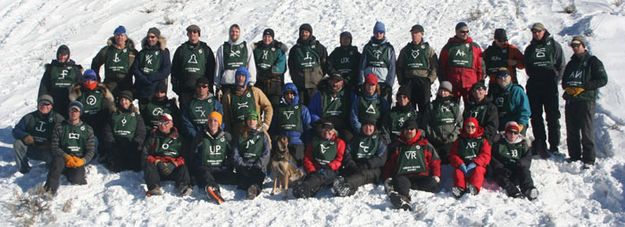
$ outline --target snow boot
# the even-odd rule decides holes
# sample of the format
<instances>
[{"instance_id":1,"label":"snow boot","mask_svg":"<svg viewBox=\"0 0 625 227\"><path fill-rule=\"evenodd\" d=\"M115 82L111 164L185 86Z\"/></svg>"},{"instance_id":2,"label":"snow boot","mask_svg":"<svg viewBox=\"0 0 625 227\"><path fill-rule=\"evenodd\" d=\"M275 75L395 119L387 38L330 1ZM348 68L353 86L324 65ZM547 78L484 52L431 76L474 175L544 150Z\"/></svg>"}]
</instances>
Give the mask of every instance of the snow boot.
<instances>
[{"instance_id":1,"label":"snow boot","mask_svg":"<svg viewBox=\"0 0 625 227\"><path fill-rule=\"evenodd\" d=\"M247 194L246 198L249 200L251 200L255 198L259 195L260 191L259 187L255 184L249 186L247 190Z\"/></svg>"},{"instance_id":2,"label":"snow boot","mask_svg":"<svg viewBox=\"0 0 625 227\"><path fill-rule=\"evenodd\" d=\"M391 185L392 179L393 178L389 178L385 180L383 186L384 184L384 189L386 194L388 195L390 192L394 191L394 188L392 184Z\"/></svg>"},{"instance_id":3,"label":"snow boot","mask_svg":"<svg viewBox=\"0 0 625 227\"><path fill-rule=\"evenodd\" d=\"M525 190L524 194L527 199L531 201L536 199L537 198L539 193L537 189L534 187Z\"/></svg>"},{"instance_id":4,"label":"snow boot","mask_svg":"<svg viewBox=\"0 0 625 227\"><path fill-rule=\"evenodd\" d=\"M457 199L461 198L466 192L465 190L459 187L452 187L451 192L453 196Z\"/></svg>"},{"instance_id":5,"label":"snow boot","mask_svg":"<svg viewBox=\"0 0 625 227\"><path fill-rule=\"evenodd\" d=\"M191 195L192 191L192 188L190 186L186 185L182 186L181 185L179 192L179 196L181 196L182 197Z\"/></svg>"},{"instance_id":6,"label":"snow boot","mask_svg":"<svg viewBox=\"0 0 625 227\"><path fill-rule=\"evenodd\" d=\"M519 189L515 186L514 185L510 185L506 187L505 188L506 194L510 197L514 198L518 198L523 197L523 195Z\"/></svg>"},{"instance_id":7,"label":"snow boot","mask_svg":"<svg viewBox=\"0 0 625 227\"><path fill-rule=\"evenodd\" d=\"M467 188L467 191L472 195L476 195L480 192L479 191L474 185L470 185L470 183Z\"/></svg>"},{"instance_id":8,"label":"snow boot","mask_svg":"<svg viewBox=\"0 0 625 227\"><path fill-rule=\"evenodd\" d=\"M218 205L222 204L224 201L223 197L221 196L219 187L207 186L205 188L206 194L207 192L208 197L215 201Z\"/></svg>"},{"instance_id":9,"label":"snow boot","mask_svg":"<svg viewBox=\"0 0 625 227\"><path fill-rule=\"evenodd\" d=\"M582 170L588 170L593 168L594 166L594 164L590 163L584 163L582 166Z\"/></svg>"},{"instance_id":10,"label":"snow boot","mask_svg":"<svg viewBox=\"0 0 625 227\"><path fill-rule=\"evenodd\" d=\"M409 199L404 196L398 194L400 193L393 191L389 193L389 198L391 202L395 209L401 209L407 211L412 211L412 208L409 203Z\"/></svg>"},{"instance_id":11,"label":"snow boot","mask_svg":"<svg viewBox=\"0 0 625 227\"><path fill-rule=\"evenodd\" d=\"M353 194L354 194L355 191L353 187L349 184L350 183L344 182L340 184L335 188L333 188L333 190L336 196L343 197L349 196Z\"/></svg>"},{"instance_id":12,"label":"snow boot","mask_svg":"<svg viewBox=\"0 0 625 227\"><path fill-rule=\"evenodd\" d=\"M152 189L147 191L146 194L147 198L148 197L156 195L162 195L163 193L163 192L160 186L156 186L156 187Z\"/></svg>"}]
</instances>

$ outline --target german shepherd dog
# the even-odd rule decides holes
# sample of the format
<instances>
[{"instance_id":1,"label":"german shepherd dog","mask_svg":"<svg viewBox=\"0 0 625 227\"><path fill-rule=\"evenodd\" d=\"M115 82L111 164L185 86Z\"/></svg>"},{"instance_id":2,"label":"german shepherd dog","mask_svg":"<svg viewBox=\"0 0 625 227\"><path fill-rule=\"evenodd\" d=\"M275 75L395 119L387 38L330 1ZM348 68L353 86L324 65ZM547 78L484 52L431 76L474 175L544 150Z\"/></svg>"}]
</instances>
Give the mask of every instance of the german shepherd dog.
<instances>
[{"instance_id":1,"label":"german shepherd dog","mask_svg":"<svg viewBox=\"0 0 625 227\"><path fill-rule=\"evenodd\" d=\"M300 179L304 174L295 166L293 158L289 152L288 147L288 137L284 136L277 136L276 139L277 146L275 146L272 152L271 163L272 172L274 184L273 185L272 195L278 193L283 192L286 197L287 195L289 183Z\"/></svg>"}]
</instances>

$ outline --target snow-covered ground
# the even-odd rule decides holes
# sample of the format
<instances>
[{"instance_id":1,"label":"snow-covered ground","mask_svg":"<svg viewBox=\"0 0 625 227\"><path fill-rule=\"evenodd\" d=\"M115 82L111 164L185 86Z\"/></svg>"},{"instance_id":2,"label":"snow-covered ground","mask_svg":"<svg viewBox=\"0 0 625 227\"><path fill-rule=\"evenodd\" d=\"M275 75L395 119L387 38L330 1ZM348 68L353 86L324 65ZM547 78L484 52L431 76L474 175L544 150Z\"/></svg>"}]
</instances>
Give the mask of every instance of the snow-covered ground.
<instances>
[{"instance_id":1,"label":"snow-covered ground","mask_svg":"<svg viewBox=\"0 0 625 227\"><path fill-rule=\"evenodd\" d=\"M595 134L599 159L594 170L581 171L579 164L567 164L561 156L547 160L534 159L532 169L535 182L541 193L537 201L508 198L495 184L487 183L482 193L456 200L448 192L451 171L445 169L443 178L446 189L438 194L412 191L414 212L392 210L380 186L367 185L350 198L333 198L328 191L322 191L317 198L302 200L285 200L280 196L270 196L269 180L260 197L252 201L244 200L244 192L227 186L223 192L226 203L219 206L207 200L204 194L197 190L191 196L182 198L175 196L172 184L165 185L165 196L145 198L143 181L141 173L125 172L114 175L98 165L88 166L88 186L68 186L65 181L54 200L46 203L50 211L33 219L36 225L189 225L289 225L304 226L343 225L394 226L467 225L524 226L528 225L563 226L625 226L625 156L621 150L625 145L625 92L625 82L618 77L625 73L625 45L622 38L625 33L625 5L622 0L574 1L578 10L570 15L562 12L572 1L566 0L496 0L382 1L282 0L250 1L238 0L222 1L182 0L152 1L96 0L92 1L70 0L1 0L0 5L0 135L0 222L3 226L29 222L10 209L19 195L45 181L46 170L39 164L26 176L16 172L12 147L11 129L23 115L35 109L36 92L44 65L54 57L56 49L60 44L68 44L72 51L72 58L86 67L117 25L125 25L131 38L139 43L149 27L157 26L167 38L171 52L186 39L184 28L193 22L202 28L202 37L214 50L227 39L227 30L230 24L237 23L242 26L242 38L258 41L264 28L271 27L276 31L276 39L293 46L300 23L312 23L315 35L330 51L338 45L338 33L350 30L359 49L369 40L374 22L381 19L386 25L388 38L398 51L410 40L410 27L417 23L424 25L427 39L438 52L453 33L454 25L460 21L467 21L471 30L470 35L485 49L491 42L494 28L506 27L511 42L524 49L532 38L528 26L534 22L543 22L564 48L566 56L571 56L571 51L566 44L574 34L587 34L591 51L604 62L610 81L602 90L597 106ZM566 152L564 135L560 150ZM562 117L562 135L566 131Z\"/></svg>"}]
</instances>

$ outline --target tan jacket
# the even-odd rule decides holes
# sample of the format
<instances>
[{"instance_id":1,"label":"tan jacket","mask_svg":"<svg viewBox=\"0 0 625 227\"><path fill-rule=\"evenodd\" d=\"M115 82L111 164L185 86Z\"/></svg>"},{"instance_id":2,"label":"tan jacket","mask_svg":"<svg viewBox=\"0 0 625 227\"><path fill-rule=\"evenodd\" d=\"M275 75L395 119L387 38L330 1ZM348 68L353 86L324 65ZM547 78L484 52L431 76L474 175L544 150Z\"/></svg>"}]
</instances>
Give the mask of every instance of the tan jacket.
<instances>
[{"instance_id":1,"label":"tan jacket","mask_svg":"<svg viewBox=\"0 0 625 227\"><path fill-rule=\"evenodd\" d=\"M263 91L258 88L252 86L247 89L251 89L255 102L256 111L261 117L263 130L267 131L271 123L273 116L273 108L270 101L263 92ZM225 129L225 131L229 132L234 135L237 135L241 133L241 127L244 123L239 122L233 117L233 113L232 109L231 98L234 94L231 92L226 94L225 94L222 100L224 115L223 114Z\"/></svg>"}]
</instances>

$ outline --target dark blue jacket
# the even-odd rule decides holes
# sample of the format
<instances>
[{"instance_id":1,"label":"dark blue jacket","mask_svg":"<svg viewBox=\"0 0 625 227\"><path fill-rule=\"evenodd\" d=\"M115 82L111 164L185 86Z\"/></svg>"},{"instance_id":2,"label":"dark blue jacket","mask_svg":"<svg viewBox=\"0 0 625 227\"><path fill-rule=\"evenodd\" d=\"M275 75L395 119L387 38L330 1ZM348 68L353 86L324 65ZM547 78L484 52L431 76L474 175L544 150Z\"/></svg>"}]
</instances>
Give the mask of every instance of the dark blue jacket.
<instances>
[{"instance_id":1,"label":"dark blue jacket","mask_svg":"<svg viewBox=\"0 0 625 227\"><path fill-rule=\"evenodd\" d=\"M296 131L280 131L279 126L275 125L271 128L272 130L271 135L283 135L289 137L289 144L303 144L304 134L310 129L310 125L312 121L311 114L306 106L302 104L301 114L302 124L303 133ZM293 101L289 104L287 104L283 97L280 101L280 106L285 105L289 105L294 106L300 103L299 97L299 93L294 83L288 83L284 85L282 90L284 95L287 90L291 90L295 92L295 96ZM279 119L279 113L275 112L279 110L276 108L273 116L274 120L272 120L273 124L280 124Z\"/></svg>"}]
</instances>

